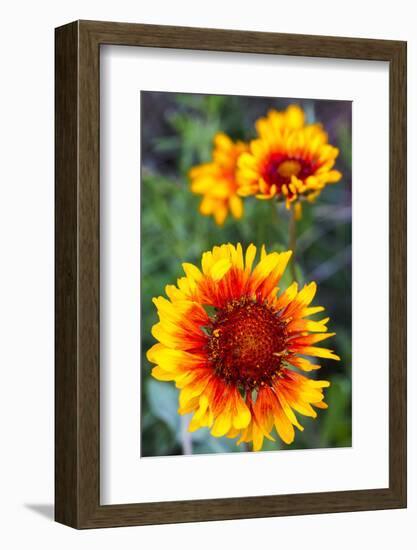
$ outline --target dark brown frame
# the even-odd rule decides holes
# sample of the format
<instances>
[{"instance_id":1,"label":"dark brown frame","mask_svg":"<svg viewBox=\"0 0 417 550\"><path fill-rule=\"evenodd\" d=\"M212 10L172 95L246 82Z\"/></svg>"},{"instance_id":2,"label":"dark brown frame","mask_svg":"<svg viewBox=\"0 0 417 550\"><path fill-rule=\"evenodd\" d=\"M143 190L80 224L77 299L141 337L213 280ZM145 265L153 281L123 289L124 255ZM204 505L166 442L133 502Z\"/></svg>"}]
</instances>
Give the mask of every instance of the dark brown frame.
<instances>
[{"instance_id":1,"label":"dark brown frame","mask_svg":"<svg viewBox=\"0 0 417 550\"><path fill-rule=\"evenodd\" d=\"M398 508L406 507L406 42L393 41L189 28L104 22L77 21L56 29L56 370L56 475L55 521L77 528L90 528L306 514ZM100 505L99 494L99 236L99 50L104 44L301 56L388 61L389 65L390 92L390 250L389 465L389 488L321 493L116 505Z\"/></svg>"}]
</instances>

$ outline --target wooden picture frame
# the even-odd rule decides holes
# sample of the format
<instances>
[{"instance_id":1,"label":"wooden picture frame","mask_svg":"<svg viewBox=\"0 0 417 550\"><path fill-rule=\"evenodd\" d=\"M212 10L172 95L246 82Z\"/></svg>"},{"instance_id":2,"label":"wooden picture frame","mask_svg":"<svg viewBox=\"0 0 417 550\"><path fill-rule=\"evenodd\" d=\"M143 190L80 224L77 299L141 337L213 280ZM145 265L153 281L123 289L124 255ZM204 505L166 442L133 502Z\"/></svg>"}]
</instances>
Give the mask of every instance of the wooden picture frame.
<instances>
[{"instance_id":1,"label":"wooden picture frame","mask_svg":"<svg viewBox=\"0 0 417 550\"><path fill-rule=\"evenodd\" d=\"M406 507L406 42L220 30L88 21L77 21L56 29L56 337L56 400L55 409L56 465L55 478L56 484L55 517L57 521L75 528L92 528L247 518L399 508ZM114 505L100 505L99 490L100 401L99 306L99 171L99 47L105 44L150 47L381 61L389 62L390 100L390 157L389 180L390 225L389 272L390 279L389 314L389 488L380 489L236 498Z\"/></svg>"}]
</instances>

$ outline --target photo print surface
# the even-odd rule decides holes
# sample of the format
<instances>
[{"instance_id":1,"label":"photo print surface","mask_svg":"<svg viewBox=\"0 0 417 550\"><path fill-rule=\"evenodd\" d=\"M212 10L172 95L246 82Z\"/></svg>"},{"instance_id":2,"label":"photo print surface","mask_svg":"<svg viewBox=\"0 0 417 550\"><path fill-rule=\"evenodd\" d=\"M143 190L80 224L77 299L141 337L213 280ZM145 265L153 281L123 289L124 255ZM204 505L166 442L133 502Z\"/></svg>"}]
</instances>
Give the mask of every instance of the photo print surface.
<instances>
[{"instance_id":1,"label":"photo print surface","mask_svg":"<svg viewBox=\"0 0 417 550\"><path fill-rule=\"evenodd\" d=\"M214 95L141 91L141 335L141 400L140 425L142 457L220 453L277 451L351 446L351 288L352 102L346 101Z\"/></svg>"}]
</instances>

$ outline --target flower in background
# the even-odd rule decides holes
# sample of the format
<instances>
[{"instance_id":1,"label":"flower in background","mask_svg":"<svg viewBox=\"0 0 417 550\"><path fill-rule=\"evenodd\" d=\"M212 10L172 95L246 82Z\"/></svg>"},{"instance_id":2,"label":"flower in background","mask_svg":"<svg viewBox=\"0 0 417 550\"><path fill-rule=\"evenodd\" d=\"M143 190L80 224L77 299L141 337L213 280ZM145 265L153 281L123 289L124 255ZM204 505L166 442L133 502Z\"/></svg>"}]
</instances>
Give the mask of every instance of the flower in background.
<instances>
[{"instance_id":1,"label":"flower in background","mask_svg":"<svg viewBox=\"0 0 417 550\"><path fill-rule=\"evenodd\" d=\"M327 184L338 182L342 173L333 169L339 150L328 143L328 136L320 124L305 124L305 113L298 105L292 105L282 112L271 110L266 117L257 120L256 127L259 138L250 142L250 150L239 157L238 165L239 195L244 196L255 195L260 199L270 199L275 197L285 200L288 209L295 200L301 206L296 199L304 198L313 202Z\"/></svg>"},{"instance_id":2,"label":"flower in background","mask_svg":"<svg viewBox=\"0 0 417 550\"><path fill-rule=\"evenodd\" d=\"M291 256L291 251L266 253L263 246L258 264L253 268L257 248L251 243L244 256L241 245L224 244L202 254L201 269L192 264L183 263L185 275L174 284L166 287L167 297L154 298L160 321L152 327L152 334L158 341L147 353L150 362L156 364L151 373L158 380L175 382L180 391L178 412L182 414L193 413L189 428L191 432L202 427L209 427L213 436L239 437L238 442L253 442L253 450L261 450L264 438L273 439L273 426L283 442L290 444L295 439L294 426L302 430L295 413L315 418L317 414L314 408L325 408L323 388L330 386L329 382L309 378L297 372L319 369L319 365L310 361L306 356L340 359L333 351L314 345L334 335L327 331L328 318L317 320L307 319L325 308L310 306L316 292L316 284L312 282L299 290L297 283L292 283L285 291L278 293L278 284Z\"/></svg>"},{"instance_id":3,"label":"flower in background","mask_svg":"<svg viewBox=\"0 0 417 550\"><path fill-rule=\"evenodd\" d=\"M243 216L243 203L241 198L237 195L236 168L237 160L241 153L248 150L248 146L241 141L233 142L225 133L216 133L214 140L214 148L211 162L199 165L190 170L189 175L191 182L191 192L203 196L200 206L200 213L207 216L213 215L217 225L222 225L230 211L234 218L239 219Z\"/></svg>"}]
</instances>

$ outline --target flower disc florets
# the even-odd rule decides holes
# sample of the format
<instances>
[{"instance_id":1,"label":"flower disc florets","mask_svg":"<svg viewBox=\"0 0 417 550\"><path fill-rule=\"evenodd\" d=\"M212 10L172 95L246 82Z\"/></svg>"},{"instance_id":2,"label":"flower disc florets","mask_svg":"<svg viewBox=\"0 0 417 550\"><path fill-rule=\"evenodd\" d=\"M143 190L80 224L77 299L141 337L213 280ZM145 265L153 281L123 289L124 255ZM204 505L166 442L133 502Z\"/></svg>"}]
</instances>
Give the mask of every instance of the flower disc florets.
<instances>
[{"instance_id":1,"label":"flower disc florets","mask_svg":"<svg viewBox=\"0 0 417 550\"><path fill-rule=\"evenodd\" d=\"M227 307L217 312L209 331L209 338L208 343L209 357L218 375L226 381L234 384L243 389L253 389L265 384L270 384L280 369L282 358L285 352L286 334L285 324L281 322L277 313L267 305L246 297L241 299L230 302Z\"/></svg>"}]
</instances>

